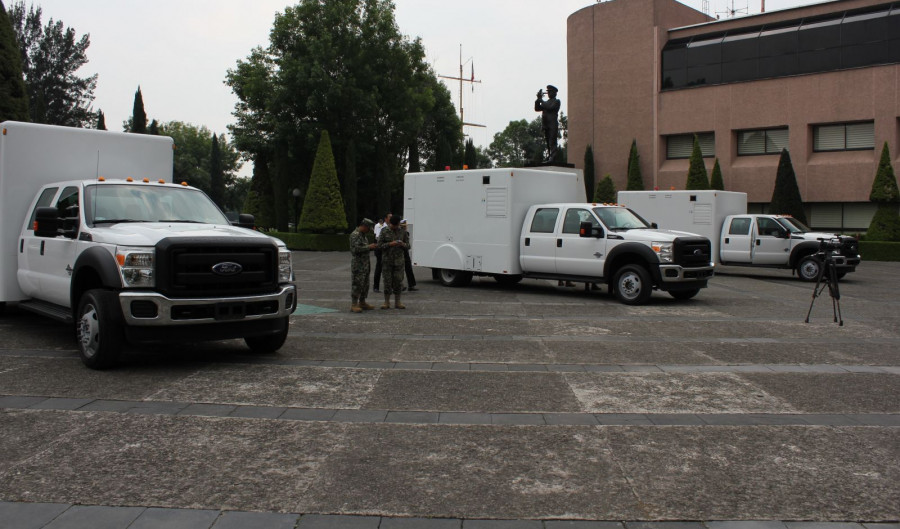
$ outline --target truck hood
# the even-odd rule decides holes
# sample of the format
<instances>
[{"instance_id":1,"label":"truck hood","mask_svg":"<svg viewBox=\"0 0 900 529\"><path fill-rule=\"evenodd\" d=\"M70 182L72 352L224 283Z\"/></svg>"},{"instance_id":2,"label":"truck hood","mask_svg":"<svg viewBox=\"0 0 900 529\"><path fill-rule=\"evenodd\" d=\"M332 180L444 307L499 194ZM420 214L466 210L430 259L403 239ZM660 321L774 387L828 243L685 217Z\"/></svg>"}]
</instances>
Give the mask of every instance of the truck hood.
<instances>
[{"instance_id":1,"label":"truck hood","mask_svg":"<svg viewBox=\"0 0 900 529\"><path fill-rule=\"evenodd\" d=\"M124 223L96 226L90 230L94 242L126 246L153 246L162 239L168 237L231 237L254 238L274 240L279 247L285 247L283 242L256 231L234 226L224 225L184 223L159 223L142 222L138 223Z\"/></svg>"},{"instance_id":2,"label":"truck hood","mask_svg":"<svg viewBox=\"0 0 900 529\"><path fill-rule=\"evenodd\" d=\"M627 239L633 241L660 242L670 242L679 237L701 237L703 236L692 233L674 230L650 229L633 229L631 230L611 231L610 235L619 235L624 237L627 232Z\"/></svg>"},{"instance_id":3,"label":"truck hood","mask_svg":"<svg viewBox=\"0 0 900 529\"><path fill-rule=\"evenodd\" d=\"M837 234L824 232L808 232L806 233L794 235L794 237L799 236L806 240L815 241L821 238L828 239L837 238L838 236Z\"/></svg>"}]
</instances>

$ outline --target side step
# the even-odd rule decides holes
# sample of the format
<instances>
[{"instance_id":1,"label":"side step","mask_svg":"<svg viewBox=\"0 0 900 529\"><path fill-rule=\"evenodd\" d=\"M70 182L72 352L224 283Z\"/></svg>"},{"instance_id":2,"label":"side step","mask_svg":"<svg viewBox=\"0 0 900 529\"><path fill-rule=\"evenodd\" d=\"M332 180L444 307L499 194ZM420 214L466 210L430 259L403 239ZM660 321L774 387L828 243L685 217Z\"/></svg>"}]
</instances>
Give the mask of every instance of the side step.
<instances>
[{"instance_id":1,"label":"side step","mask_svg":"<svg viewBox=\"0 0 900 529\"><path fill-rule=\"evenodd\" d=\"M22 301L18 305L19 308L68 324L74 323L71 309L51 303L39 300Z\"/></svg>"}]
</instances>

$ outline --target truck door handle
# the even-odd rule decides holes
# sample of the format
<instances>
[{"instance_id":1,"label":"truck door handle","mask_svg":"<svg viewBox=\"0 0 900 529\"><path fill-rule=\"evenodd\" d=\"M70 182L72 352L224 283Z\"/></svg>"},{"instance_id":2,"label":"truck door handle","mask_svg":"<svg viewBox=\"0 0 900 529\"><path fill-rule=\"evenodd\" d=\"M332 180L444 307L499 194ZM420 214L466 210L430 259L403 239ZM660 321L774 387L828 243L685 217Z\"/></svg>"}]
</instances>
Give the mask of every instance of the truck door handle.
<instances>
[{"instance_id":1,"label":"truck door handle","mask_svg":"<svg viewBox=\"0 0 900 529\"><path fill-rule=\"evenodd\" d=\"M20 253L23 253L24 251L24 239L20 239Z\"/></svg>"},{"instance_id":2,"label":"truck door handle","mask_svg":"<svg viewBox=\"0 0 900 529\"><path fill-rule=\"evenodd\" d=\"M761 242L761 240L759 239L756 240L756 245L759 246L760 246Z\"/></svg>"},{"instance_id":3,"label":"truck door handle","mask_svg":"<svg viewBox=\"0 0 900 529\"><path fill-rule=\"evenodd\" d=\"M530 246L530 238L525 238L525 246Z\"/></svg>"},{"instance_id":4,"label":"truck door handle","mask_svg":"<svg viewBox=\"0 0 900 529\"><path fill-rule=\"evenodd\" d=\"M730 242L730 238L725 238L724 242L726 243L724 244L729 244Z\"/></svg>"},{"instance_id":5,"label":"truck door handle","mask_svg":"<svg viewBox=\"0 0 900 529\"><path fill-rule=\"evenodd\" d=\"M557 243L556 246L558 247L562 247L562 239L557 239Z\"/></svg>"},{"instance_id":6,"label":"truck door handle","mask_svg":"<svg viewBox=\"0 0 900 529\"><path fill-rule=\"evenodd\" d=\"M44 255L45 241L41 241L40 248L40 255Z\"/></svg>"}]
</instances>

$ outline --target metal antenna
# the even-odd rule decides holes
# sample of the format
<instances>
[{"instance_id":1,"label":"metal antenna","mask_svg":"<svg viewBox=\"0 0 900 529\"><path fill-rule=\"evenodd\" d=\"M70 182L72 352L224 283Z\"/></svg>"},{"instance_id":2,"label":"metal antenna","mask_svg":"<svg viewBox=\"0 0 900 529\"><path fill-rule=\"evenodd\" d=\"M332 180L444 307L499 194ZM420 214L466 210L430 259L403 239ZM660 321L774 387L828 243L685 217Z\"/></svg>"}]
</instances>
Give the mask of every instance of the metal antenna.
<instances>
[{"instance_id":1,"label":"metal antenna","mask_svg":"<svg viewBox=\"0 0 900 529\"><path fill-rule=\"evenodd\" d=\"M749 9L746 1L742 4L739 3L736 7L735 0L729 0L728 4L726 4L726 11L717 11L717 15L722 14L727 15L728 18L733 18L739 15L745 15L749 13Z\"/></svg>"},{"instance_id":2,"label":"metal antenna","mask_svg":"<svg viewBox=\"0 0 900 529\"><path fill-rule=\"evenodd\" d=\"M464 63L462 59L462 44L460 44L459 73L459 77L451 76L438 75L439 78L451 80L455 80L459 82L459 107L462 137L465 144L465 127L486 127L484 124L466 123L464 116L463 95L463 83L472 83L473 91L475 83L481 84L481 80L476 80L474 77L474 65L472 68L472 73L471 78L468 79L463 77L463 69L465 65L472 61L471 57Z\"/></svg>"}]
</instances>

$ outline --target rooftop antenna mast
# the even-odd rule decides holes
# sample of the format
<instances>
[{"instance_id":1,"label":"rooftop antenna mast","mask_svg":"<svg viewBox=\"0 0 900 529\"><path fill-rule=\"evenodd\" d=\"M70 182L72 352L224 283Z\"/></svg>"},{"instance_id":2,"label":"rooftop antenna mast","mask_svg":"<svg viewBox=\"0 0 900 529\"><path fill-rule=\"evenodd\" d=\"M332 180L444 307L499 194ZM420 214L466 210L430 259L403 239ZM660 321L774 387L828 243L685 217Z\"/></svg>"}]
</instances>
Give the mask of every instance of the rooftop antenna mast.
<instances>
[{"instance_id":1,"label":"rooftop antenna mast","mask_svg":"<svg viewBox=\"0 0 900 529\"><path fill-rule=\"evenodd\" d=\"M730 0L726 5L726 11L717 11L717 15L722 14L727 15L728 18L733 18L739 15L745 15L749 13L749 9L747 3L739 4L736 7L735 0Z\"/></svg>"},{"instance_id":2,"label":"rooftop antenna mast","mask_svg":"<svg viewBox=\"0 0 900 529\"><path fill-rule=\"evenodd\" d=\"M464 63L462 59L462 44L460 44L459 73L459 77L451 76L438 75L439 78L451 80L455 80L459 82L459 109L461 125L461 130L463 137L465 143L465 127L486 127L485 125L466 122L464 117L463 92L463 83L471 83L474 92L474 83L480 84L482 80L476 80L474 76L474 65L472 65L472 72L470 78L463 78L463 69L465 65L472 61L471 57Z\"/></svg>"}]
</instances>

